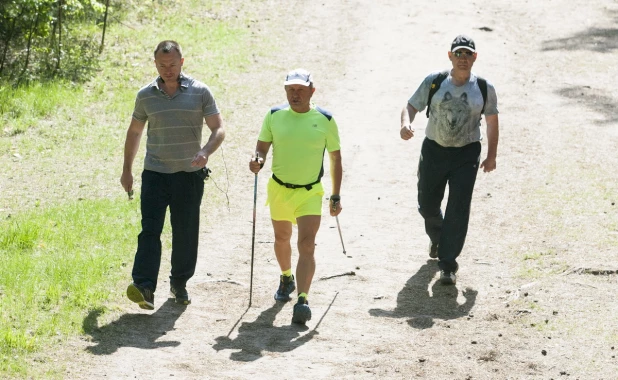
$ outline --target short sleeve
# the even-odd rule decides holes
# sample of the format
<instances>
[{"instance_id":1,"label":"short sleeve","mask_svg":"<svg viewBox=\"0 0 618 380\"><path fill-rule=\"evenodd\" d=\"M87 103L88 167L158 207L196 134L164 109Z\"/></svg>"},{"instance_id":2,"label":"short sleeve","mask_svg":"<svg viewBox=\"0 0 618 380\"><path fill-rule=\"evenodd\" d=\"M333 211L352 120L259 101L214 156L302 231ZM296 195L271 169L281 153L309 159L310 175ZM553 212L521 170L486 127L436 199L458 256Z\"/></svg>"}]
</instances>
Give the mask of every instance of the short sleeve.
<instances>
[{"instance_id":1,"label":"short sleeve","mask_svg":"<svg viewBox=\"0 0 618 380\"><path fill-rule=\"evenodd\" d=\"M485 115L494 115L499 113L497 105L497 95L495 89L495 88L488 80L487 83L487 99L484 111Z\"/></svg>"},{"instance_id":2,"label":"short sleeve","mask_svg":"<svg viewBox=\"0 0 618 380\"><path fill-rule=\"evenodd\" d=\"M433 81L441 72L435 72L427 76L420 85L412 96L408 101L408 103L421 113L426 107L430 88Z\"/></svg>"},{"instance_id":3,"label":"short sleeve","mask_svg":"<svg viewBox=\"0 0 618 380\"><path fill-rule=\"evenodd\" d=\"M326 139L326 148L329 153L334 151L341 150L340 143L340 139L338 131L338 127L336 123L334 118L331 118L328 124Z\"/></svg>"},{"instance_id":4,"label":"short sleeve","mask_svg":"<svg viewBox=\"0 0 618 380\"><path fill-rule=\"evenodd\" d=\"M148 119L148 117L145 111L143 103L140 99L140 95L138 94L135 101L134 110L132 115L134 119L135 119L142 122L146 122Z\"/></svg>"},{"instance_id":5,"label":"short sleeve","mask_svg":"<svg viewBox=\"0 0 618 380\"><path fill-rule=\"evenodd\" d=\"M214 97L210 89L206 86L205 90L202 96L202 104L203 116L206 117L213 115L219 114L220 112L218 108Z\"/></svg>"},{"instance_id":6,"label":"short sleeve","mask_svg":"<svg viewBox=\"0 0 618 380\"><path fill-rule=\"evenodd\" d=\"M259 141L267 142L271 143L273 141L272 128L271 130L272 117L272 113L270 110L266 115L263 121L262 127L258 138Z\"/></svg>"}]
</instances>

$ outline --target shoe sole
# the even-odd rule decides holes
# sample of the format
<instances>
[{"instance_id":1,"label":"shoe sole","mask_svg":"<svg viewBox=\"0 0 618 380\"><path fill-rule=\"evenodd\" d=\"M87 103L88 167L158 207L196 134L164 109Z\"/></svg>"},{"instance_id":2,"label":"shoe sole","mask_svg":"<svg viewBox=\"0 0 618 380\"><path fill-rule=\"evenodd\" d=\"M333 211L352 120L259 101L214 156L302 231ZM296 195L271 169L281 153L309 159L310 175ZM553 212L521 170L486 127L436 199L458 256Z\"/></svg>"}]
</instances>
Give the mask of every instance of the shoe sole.
<instances>
[{"instance_id":1,"label":"shoe sole","mask_svg":"<svg viewBox=\"0 0 618 380\"><path fill-rule=\"evenodd\" d=\"M293 313L292 323L301 324L306 324L307 321L311 320L311 310L307 307L308 308L297 309L298 311L295 310L294 315Z\"/></svg>"},{"instance_id":2,"label":"shoe sole","mask_svg":"<svg viewBox=\"0 0 618 380\"><path fill-rule=\"evenodd\" d=\"M130 284L127 289L127 297L133 302L137 303L140 308L147 310L154 310L154 306L151 302L146 301L143 295L140 291L134 284Z\"/></svg>"},{"instance_id":3,"label":"shoe sole","mask_svg":"<svg viewBox=\"0 0 618 380\"><path fill-rule=\"evenodd\" d=\"M295 285L294 285L291 290L289 295L288 293L288 298L278 298L278 293L275 293L274 298L276 301L283 302L288 302L292 300L292 296L290 294L294 292L296 289Z\"/></svg>"},{"instance_id":4,"label":"shoe sole","mask_svg":"<svg viewBox=\"0 0 618 380\"><path fill-rule=\"evenodd\" d=\"M191 300L185 299L176 299L175 302L176 304L185 305L189 305L191 304Z\"/></svg>"},{"instance_id":5,"label":"shoe sole","mask_svg":"<svg viewBox=\"0 0 618 380\"><path fill-rule=\"evenodd\" d=\"M275 294L274 299L279 302L283 302L286 303L292 300L292 297L290 296L289 295L287 299L282 298L278 298L277 294Z\"/></svg>"},{"instance_id":6,"label":"shoe sole","mask_svg":"<svg viewBox=\"0 0 618 380\"><path fill-rule=\"evenodd\" d=\"M170 294L174 297L175 301L175 303L181 305L186 305L184 306L191 304L191 302L190 298L178 297L175 294L172 290L170 290Z\"/></svg>"}]
</instances>

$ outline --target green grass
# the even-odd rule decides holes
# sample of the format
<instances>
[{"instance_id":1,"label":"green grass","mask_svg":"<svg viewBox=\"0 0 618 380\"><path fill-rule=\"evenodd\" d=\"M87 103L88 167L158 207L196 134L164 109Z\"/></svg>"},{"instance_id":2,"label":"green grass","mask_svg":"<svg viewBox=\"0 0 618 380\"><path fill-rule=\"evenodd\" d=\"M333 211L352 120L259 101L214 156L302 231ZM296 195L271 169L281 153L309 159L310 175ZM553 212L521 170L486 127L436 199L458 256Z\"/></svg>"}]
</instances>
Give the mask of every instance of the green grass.
<instances>
[{"instance_id":1,"label":"green grass","mask_svg":"<svg viewBox=\"0 0 618 380\"><path fill-rule=\"evenodd\" d=\"M105 200L81 201L39 211L28 212L0 223L0 327L0 373L27 373L29 362L23 358L61 337L73 336L82 332L82 322L89 309L103 307L109 299L117 294L115 286L119 280L127 278L134 253L136 237L139 230L139 211L131 201Z\"/></svg>"},{"instance_id":2,"label":"green grass","mask_svg":"<svg viewBox=\"0 0 618 380\"><path fill-rule=\"evenodd\" d=\"M60 82L37 83L26 86L15 88L5 84L0 84L0 120L3 126L0 136L10 137L24 133L27 129L36 125L42 120L57 112L62 108L64 104L70 104L72 108L79 103L82 98L82 89L67 82L59 81Z\"/></svg>"},{"instance_id":3,"label":"green grass","mask_svg":"<svg viewBox=\"0 0 618 380\"><path fill-rule=\"evenodd\" d=\"M568 264L564 263L556 252L550 249L550 250L543 252L534 251L530 252L519 253L523 262L519 267L518 276L527 279L537 279L545 277L549 275L554 275L562 273L568 269Z\"/></svg>"},{"instance_id":4,"label":"green grass","mask_svg":"<svg viewBox=\"0 0 618 380\"><path fill-rule=\"evenodd\" d=\"M0 160L2 188L0 195L0 361L0 378L62 377L62 364L44 359L67 339L82 334L84 320L92 309L104 314L112 310L123 294L133 260L140 219L138 199L129 203L119 184L125 134L130 121L136 92L157 76L151 52L162 39L174 39L181 43L185 57L184 72L208 84L216 95L226 121L232 100L243 94L244 84L229 86L230 79L249 71L253 55L259 55L268 42L258 42L247 27L253 1L242 2L189 0L185 1L127 2L126 7L110 17L114 22L108 26L105 49L99 61L100 71L86 83L52 82L14 89L0 84ZM212 158L218 186L227 189L224 169L216 167L224 156L218 151ZM143 142L134 164L134 175L138 182L145 148ZM225 150L226 157L233 157L244 147L235 145L232 135ZM225 196L214 189L209 199L225 208ZM169 246L169 231L166 227L163 243Z\"/></svg>"}]
</instances>

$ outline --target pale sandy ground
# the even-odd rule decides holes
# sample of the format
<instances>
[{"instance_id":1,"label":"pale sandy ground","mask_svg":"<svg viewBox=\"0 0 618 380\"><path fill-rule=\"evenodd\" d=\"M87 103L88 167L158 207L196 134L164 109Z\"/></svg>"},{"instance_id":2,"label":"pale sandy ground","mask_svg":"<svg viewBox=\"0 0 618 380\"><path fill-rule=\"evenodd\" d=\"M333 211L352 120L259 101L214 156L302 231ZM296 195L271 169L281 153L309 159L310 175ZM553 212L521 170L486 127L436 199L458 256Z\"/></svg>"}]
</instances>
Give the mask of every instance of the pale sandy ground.
<instances>
[{"instance_id":1,"label":"pale sandy ground","mask_svg":"<svg viewBox=\"0 0 618 380\"><path fill-rule=\"evenodd\" d=\"M617 155L616 81L618 53L618 3L609 0L485 1L466 2L439 0L433 2L340 0L317 2L264 2L263 14L270 22L257 21L258 33L269 34L286 49L258 58L253 72L229 80L264 82L272 92L248 92L246 98L227 100L236 110L227 121L229 138L224 147L230 179L230 212L221 202L220 194L204 201L205 224L197 273L189 286L194 302L184 310L167 299L167 281L160 285L155 313L143 312L127 301L121 303L118 318L69 346L66 378L296 379L389 378L500 379L618 379L617 274L584 274L585 269L618 270ZM345 173L340 221L348 257L343 254L334 219L325 215L317 242L318 267L310 296L313 318L304 329L290 325L292 304L278 305L271 299L277 284L278 268L272 252L272 235L267 208L263 206L268 170L260 174L252 308L248 307L253 180L246 165L267 107L283 101L282 75L296 65L313 70L318 87L314 101L333 111L340 126ZM447 52L451 40L460 32L473 35L480 55L473 70L489 79L498 89L501 129L497 171L478 175L470 230L461 260L457 287L436 285L437 265L428 259L422 221L416 210L416 167L426 119L420 114L415 123L417 135L410 143L399 140L399 111L427 73L448 67ZM226 185L220 162L213 157L216 183ZM356 274L324 280L319 278L352 271ZM206 190L219 194L210 183ZM285 17L286 10L300 18Z\"/></svg>"}]
</instances>

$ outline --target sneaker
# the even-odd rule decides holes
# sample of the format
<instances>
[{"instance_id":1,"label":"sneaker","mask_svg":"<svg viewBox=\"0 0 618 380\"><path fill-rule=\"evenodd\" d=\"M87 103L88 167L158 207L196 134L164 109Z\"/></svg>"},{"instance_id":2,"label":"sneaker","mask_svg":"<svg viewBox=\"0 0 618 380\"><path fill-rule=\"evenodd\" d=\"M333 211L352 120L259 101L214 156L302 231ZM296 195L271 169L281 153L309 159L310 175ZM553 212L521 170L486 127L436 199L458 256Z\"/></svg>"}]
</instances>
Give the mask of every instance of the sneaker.
<instances>
[{"instance_id":1,"label":"sneaker","mask_svg":"<svg viewBox=\"0 0 618 380\"><path fill-rule=\"evenodd\" d=\"M277 301L287 302L293 299L290 295L296 288L294 278L294 276L286 276L280 275L280 282L279 287L277 291L274 296L274 299Z\"/></svg>"},{"instance_id":2,"label":"sneaker","mask_svg":"<svg viewBox=\"0 0 618 380\"><path fill-rule=\"evenodd\" d=\"M441 284L446 285L455 285L456 283L456 276L455 272L449 271L441 270L440 280Z\"/></svg>"},{"instance_id":3,"label":"sneaker","mask_svg":"<svg viewBox=\"0 0 618 380\"><path fill-rule=\"evenodd\" d=\"M436 243L430 242L428 251L429 253L429 257L434 259L437 258L438 258L438 244Z\"/></svg>"},{"instance_id":4,"label":"sneaker","mask_svg":"<svg viewBox=\"0 0 618 380\"><path fill-rule=\"evenodd\" d=\"M191 301L187 291L186 288L177 288L171 285L170 290L171 294L175 297L175 303L183 305L187 305L191 304Z\"/></svg>"},{"instance_id":5,"label":"sneaker","mask_svg":"<svg viewBox=\"0 0 618 380\"><path fill-rule=\"evenodd\" d=\"M152 289L142 287L135 283L131 283L127 289L127 297L132 301L138 304L140 308L148 310L154 310L154 295Z\"/></svg>"},{"instance_id":6,"label":"sneaker","mask_svg":"<svg viewBox=\"0 0 618 380\"><path fill-rule=\"evenodd\" d=\"M299 297L298 302L294 305L293 312L292 323L304 324L311 319L311 311L309 307L308 302L304 297Z\"/></svg>"}]
</instances>

